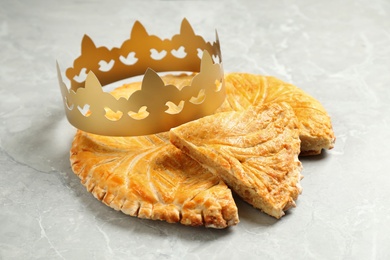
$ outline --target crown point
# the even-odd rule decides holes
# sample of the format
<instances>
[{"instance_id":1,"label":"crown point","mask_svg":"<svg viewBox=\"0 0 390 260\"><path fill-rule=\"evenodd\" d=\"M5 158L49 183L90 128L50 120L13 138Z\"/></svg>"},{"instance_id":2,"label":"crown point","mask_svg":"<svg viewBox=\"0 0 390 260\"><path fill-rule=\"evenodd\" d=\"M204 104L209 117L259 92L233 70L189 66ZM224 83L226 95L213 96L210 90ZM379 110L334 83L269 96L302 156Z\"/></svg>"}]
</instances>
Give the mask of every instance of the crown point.
<instances>
[{"instance_id":1,"label":"crown point","mask_svg":"<svg viewBox=\"0 0 390 260\"><path fill-rule=\"evenodd\" d=\"M63 79L61 73L61 72L58 61L56 61L57 75L58 80L61 92L64 98L66 96L66 92L68 92L68 88L67 87L63 81Z\"/></svg>"},{"instance_id":2,"label":"crown point","mask_svg":"<svg viewBox=\"0 0 390 260\"><path fill-rule=\"evenodd\" d=\"M88 72L85 83L85 89L93 90L99 92L103 92L101 84L95 74L91 71Z\"/></svg>"},{"instance_id":3,"label":"crown point","mask_svg":"<svg viewBox=\"0 0 390 260\"><path fill-rule=\"evenodd\" d=\"M144 37L149 36L149 35L146 30L144 26L137 20L134 24L132 30L130 34L131 39L134 39L138 37Z\"/></svg>"},{"instance_id":4,"label":"crown point","mask_svg":"<svg viewBox=\"0 0 390 260\"><path fill-rule=\"evenodd\" d=\"M185 34L186 32L193 35L195 34L193 29L189 22L186 18L183 18L181 25L180 32L180 34Z\"/></svg>"},{"instance_id":5,"label":"crown point","mask_svg":"<svg viewBox=\"0 0 390 260\"><path fill-rule=\"evenodd\" d=\"M85 34L83 37L81 47L81 53L88 53L89 49L90 50L96 49L96 46L93 41L89 36Z\"/></svg>"},{"instance_id":6,"label":"crown point","mask_svg":"<svg viewBox=\"0 0 390 260\"><path fill-rule=\"evenodd\" d=\"M153 69L149 68L148 68L145 73L144 76L144 80L143 78L141 89L145 91L149 89L147 88L150 86L156 87L159 86L163 86L165 85L162 79L161 78Z\"/></svg>"},{"instance_id":7,"label":"crown point","mask_svg":"<svg viewBox=\"0 0 390 260\"><path fill-rule=\"evenodd\" d=\"M57 76L61 89L65 84L63 83L63 79L61 73L61 72L58 61L56 61Z\"/></svg>"},{"instance_id":8,"label":"crown point","mask_svg":"<svg viewBox=\"0 0 390 260\"><path fill-rule=\"evenodd\" d=\"M61 79L62 82L62 80L61 72L58 61L56 59L56 66L58 78Z\"/></svg>"},{"instance_id":9,"label":"crown point","mask_svg":"<svg viewBox=\"0 0 390 260\"><path fill-rule=\"evenodd\" d=\"M201 62L201 69L199 70L203 71L207 71L209 67L209 66L213 64L213 60L211 56L207 50L204 50L202 55Z\"/></svg>"}]
</instances>

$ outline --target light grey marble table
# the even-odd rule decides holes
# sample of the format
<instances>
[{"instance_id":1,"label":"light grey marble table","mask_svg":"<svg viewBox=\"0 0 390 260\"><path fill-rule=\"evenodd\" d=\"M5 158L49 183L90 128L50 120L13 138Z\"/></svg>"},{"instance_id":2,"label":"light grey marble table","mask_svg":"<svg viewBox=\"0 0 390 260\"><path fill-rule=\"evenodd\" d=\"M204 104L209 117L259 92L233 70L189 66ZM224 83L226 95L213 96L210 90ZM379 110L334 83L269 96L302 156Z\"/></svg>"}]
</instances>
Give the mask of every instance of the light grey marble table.
<instances>
[{"instance_id":1,"label":"light grey marble table","mask_svg":"<svg viewBox=\"0 0 390 260\"><path fill-rule=\"evenodd\" d=\"M0 0L0 259L294 259L390 259L390 172L389 168L390 124L390 2L386 0L366 0L218 1L54 1L36 0L26 1ZM182 17L188 18L196 32L211 40L217 28L221 42L225 71L239 71L276 76L298 86L321 101L331 116L337 139L335 148L316 157L302 159L304 169L303 190L296 207L280 220L276 220L261 213L242 201L237 200L241 222L236 226L223 230L187 227L180 225L137 219L112 210L90 195L69 168L69 149L75 130L65 119L55 69L57 59L64 69L79 55L81 38L85 32L92 37L97 45L116 46L127 38L135 20L140 20L150 33L166 37L178 32Z\"/></svg>"}]
</instances>

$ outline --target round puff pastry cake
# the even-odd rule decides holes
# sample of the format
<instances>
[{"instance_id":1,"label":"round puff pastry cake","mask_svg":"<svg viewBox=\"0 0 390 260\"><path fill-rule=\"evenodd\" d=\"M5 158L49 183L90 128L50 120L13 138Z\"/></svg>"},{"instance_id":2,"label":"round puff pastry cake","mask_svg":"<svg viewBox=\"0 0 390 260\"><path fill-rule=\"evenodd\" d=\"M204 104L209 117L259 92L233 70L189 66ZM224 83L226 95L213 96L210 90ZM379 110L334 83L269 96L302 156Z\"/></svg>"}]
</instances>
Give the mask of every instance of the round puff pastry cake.
<instances>
[{"instance_id":1,"label":"round puff pastry cake","mask_svg":"<svg viewBox=\"0 0 390 260\"><path fill-rule=\"evenodd\" d=\"M319 101L309 95L294 85L284 82L274 77L250 74L246 73L231 73L225 75L225 80L227 95L225 102L218 111L241 111L246 109L250 106L278 102L285 102L292 107L299 123L299 134L301 142L301 151L300 155L316 155L321 153L322 149L332 149L335 141L335 137L329 115Z\"/></svg>"},{"instance_id":2,"label":"round puff pastry cake","mask_svg":"<svg viewBox=\"0 0 390 260\"><path fill-rule=\"evenodd\" d=\"M226 184L249 203L270 215L279 218L284 215L284 211L293 206L301 190L299 182L302 177L300 173L301 165L297 158L299 154L318 154L323 149L331 149L335 140L329 117L319 102L294 86L283 82L275 78L248 74L231 73L225 76L227 96L225 102L215 114L190 122L165 133L134 137L112 137L95 135L78 130L71 147L70 156L72 169L90 193L105 204L126 214L146 219L161 220L172 223L179 222L185 225L224 228L239 223L238 212L231 191ZM141 81L124 85L111 92L116 98L123 97L127 98L141 87ZM177 76L169 75L162 77L165 84L171 84L181 88L189 84L193 76L184 74ZM107 116L113 119L119 116L110 110Z\"/></svg>"}]
</instances>

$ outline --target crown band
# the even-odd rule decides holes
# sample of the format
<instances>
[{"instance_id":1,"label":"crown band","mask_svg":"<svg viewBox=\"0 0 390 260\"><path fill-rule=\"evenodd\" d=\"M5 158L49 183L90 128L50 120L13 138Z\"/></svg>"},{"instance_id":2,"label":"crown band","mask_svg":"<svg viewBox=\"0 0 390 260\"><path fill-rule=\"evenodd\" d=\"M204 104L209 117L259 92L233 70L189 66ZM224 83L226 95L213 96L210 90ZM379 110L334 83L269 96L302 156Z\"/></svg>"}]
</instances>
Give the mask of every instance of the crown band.
<instances>
[{"instance_id":1,"label":"crown band","mask_svg":"<svg viewBox=\"0 0 390 260\"><path fill-rule=\"evenodd\" d=\"M184 123L213 113L221 105L225 98L224 78L219 40L217 34L215 43L206 42L201 36L195 34L187 20L183 18L180 33L169 39L162 40L156 36L149 35L141 23L136 22L133 27L130 38L122 43L121 48L96 47L92 40L85 35L82 42L81 55L74 62L73 67L66 69L66 75L71 83L70 89L63 82L60 69L57 62L57 73L65 110L68 121L78 129L95 134L113 136L127 136L144 135L167 131L171 128ZM128 99L124 98L117 99L109 93L103 91L102 86L124 79L144 74L140 90L133 93ZM191 84L179 90L176 86L165 84L155 71L159 72L174 71L187 71L198 72L192 79ZM181 110L175 113L167 113L167 102L172 102L177 105L182 102ZM136 118L132 116L145 107L148 113L146 117ZM200 92L204 93L204 100L198 103L190 101L192 97L197 97ZM107 109L116 112L121 115L115 119L107 117ZM163 57L153 57L152 52L162 53ZM86 106L90 107L88 113L84 113L80 110ZM87 74L85 79L80 78L80 71ZM203 51L201 60L198 51ZM102 64L110 67L105 69ZM213 56L218 62L214 63ZM158 102L155 101L158 96Z\"/></svg>"}]
</instances>

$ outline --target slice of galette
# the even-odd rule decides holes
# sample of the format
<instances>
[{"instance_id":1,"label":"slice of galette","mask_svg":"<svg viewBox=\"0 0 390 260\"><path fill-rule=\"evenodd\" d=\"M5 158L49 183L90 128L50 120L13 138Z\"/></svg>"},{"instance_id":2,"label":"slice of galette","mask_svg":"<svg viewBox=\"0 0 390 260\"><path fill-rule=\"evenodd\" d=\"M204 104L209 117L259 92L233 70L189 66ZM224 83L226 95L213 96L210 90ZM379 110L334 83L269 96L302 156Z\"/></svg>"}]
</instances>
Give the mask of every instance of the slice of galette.
<instances>
[{"instance_id":1,"label":"slice of galette","mask_svg":"<svg viewBox=\"0 0 390 260\"><path fill-rule=\"evenodd\" d=\"M272 103L260 106L253 106L241 112L234 111L218 113L179 126L170 130L170 142L211 171L222 178L228 186L246 201L255 207L276 218L284 216L284 211L295 205L295 201L301 192L301 187L299 183L302 177L301 172L302 167L298 157L300 150L300 144L298 122L291 107L286 103Z\"/></svg>"}]
</instances>

